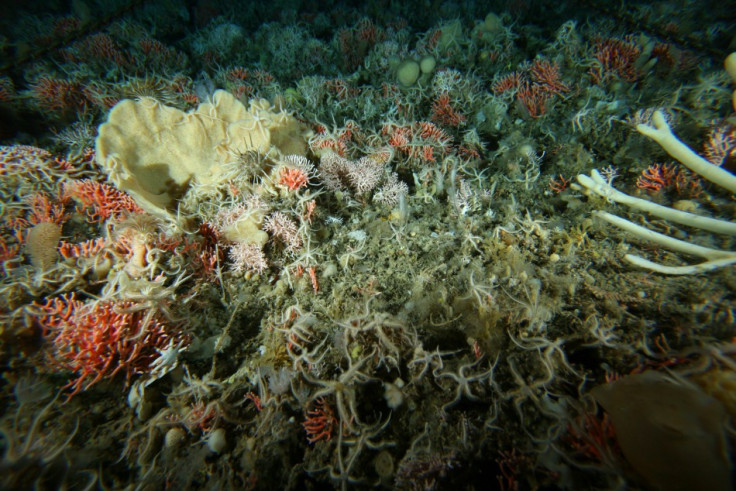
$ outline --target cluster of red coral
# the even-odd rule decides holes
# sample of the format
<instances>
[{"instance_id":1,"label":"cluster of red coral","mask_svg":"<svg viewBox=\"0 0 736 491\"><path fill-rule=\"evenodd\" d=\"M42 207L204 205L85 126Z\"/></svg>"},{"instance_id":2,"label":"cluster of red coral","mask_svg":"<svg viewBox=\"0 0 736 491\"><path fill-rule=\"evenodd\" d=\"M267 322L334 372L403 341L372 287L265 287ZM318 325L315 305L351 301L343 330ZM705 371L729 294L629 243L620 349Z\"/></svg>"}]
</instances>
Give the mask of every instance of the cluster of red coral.
<instances>
[{"instance_id":1,"label":"cluster of red coral","mask_svg":"<svg viewBox=\"0 0 736 491\"><path fill-rule=\"evenodd\" d=\"M171 346L178 346L186 339L184 335L145 306L129 301L95 301L86 303L76 299L74 293L49 299L42 305L38 305L37 321L47 337L52 339L54 361L60 366L75 373L76 377L67 386L72 389L69 398L104 379L110 379L120 372L125 373L128 382L133 375L147 373L160 353Z\"/></svg>"}]
</instances>

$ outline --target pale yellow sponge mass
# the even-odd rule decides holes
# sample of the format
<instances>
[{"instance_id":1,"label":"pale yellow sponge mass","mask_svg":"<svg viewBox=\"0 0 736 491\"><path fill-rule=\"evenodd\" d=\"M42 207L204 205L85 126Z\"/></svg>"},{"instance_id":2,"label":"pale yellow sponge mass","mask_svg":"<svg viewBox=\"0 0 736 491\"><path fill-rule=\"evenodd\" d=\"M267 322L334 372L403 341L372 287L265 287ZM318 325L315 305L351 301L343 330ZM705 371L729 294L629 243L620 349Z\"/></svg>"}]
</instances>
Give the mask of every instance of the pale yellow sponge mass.
<instances>
[{"instance_id":1,"label":"pale yellow sponge mass","mask_svg":"<svg viewBox=\"0 0 736 491\"><path fill-rule=\"evenodd\" d=\"M182 197L192 183L215 184L223 179L223 165L236 160L240 154L252 151L271 155L306 154L308 129L287 112L277 110L265 99L253 99L247 108L227 91L217 90L210 100L187 112L164 105L154 99L145 97L138 100L123 100L112 108L105 123L99 127L96 143L96 160L114 184L120 189L130 194L143 209L159 216L172 217L178 199Z\"/></svg>"}]
</instances>

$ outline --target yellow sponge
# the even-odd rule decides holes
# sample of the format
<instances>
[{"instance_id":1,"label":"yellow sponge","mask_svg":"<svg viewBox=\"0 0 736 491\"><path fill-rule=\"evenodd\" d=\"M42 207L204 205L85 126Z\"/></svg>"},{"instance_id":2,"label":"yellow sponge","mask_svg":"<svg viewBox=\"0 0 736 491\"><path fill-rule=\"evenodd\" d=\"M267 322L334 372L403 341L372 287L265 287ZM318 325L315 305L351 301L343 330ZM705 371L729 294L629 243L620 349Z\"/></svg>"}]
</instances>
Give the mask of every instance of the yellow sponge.
<instances>
[{"instance_id":1,"label":"yellow sponge","mask_svg":"<svg viewBox=\"0 0 736 491\"><path fill-rule=\"evenodd\" d=\"M166 106L151 98L121 101L112 108L105 123L99 127L96 143L96 159L114 185L130 194L142 209L159 216L171 218L177 201L194 181L203 184L215 184L222 180L222 165L237 159L238 155L251 151L276 154L302 154L306 153L307 129L291 115L283 111L275 111L272 105L263 99L252 100L247 108L230 93L221 90L215 92L211 100L188 112Z\"/></svg>"}]
</instances>

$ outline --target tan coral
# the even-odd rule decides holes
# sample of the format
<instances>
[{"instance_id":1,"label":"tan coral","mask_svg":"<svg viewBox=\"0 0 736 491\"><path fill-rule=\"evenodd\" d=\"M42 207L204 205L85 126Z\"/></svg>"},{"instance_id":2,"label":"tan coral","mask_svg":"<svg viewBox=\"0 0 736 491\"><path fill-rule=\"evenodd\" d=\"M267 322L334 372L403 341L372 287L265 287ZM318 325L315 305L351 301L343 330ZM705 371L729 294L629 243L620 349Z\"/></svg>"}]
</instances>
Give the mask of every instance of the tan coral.
<instances>
[{"instance_id":1,"label":"tan coral","mask_svg":"<svg viewBox=\"0 0 736 491\"><path fill-rule=\"evenodd\" d=\"M96 160L117 187L129 193L144 210L157 215L171 218L177 202L187 191L191 183L212 184L222 180L222 166L244 152L255 151L264 154L268 152L279 154L306 153L307 129L291 115L283 111L277 112L267 101L260 99L252 100L247 108L228 92L216 91L211 100L188 112L166 106L151 98L121 101L111 110L106 122L100 126L96 146Z\"/></svg>"}]
</instances>

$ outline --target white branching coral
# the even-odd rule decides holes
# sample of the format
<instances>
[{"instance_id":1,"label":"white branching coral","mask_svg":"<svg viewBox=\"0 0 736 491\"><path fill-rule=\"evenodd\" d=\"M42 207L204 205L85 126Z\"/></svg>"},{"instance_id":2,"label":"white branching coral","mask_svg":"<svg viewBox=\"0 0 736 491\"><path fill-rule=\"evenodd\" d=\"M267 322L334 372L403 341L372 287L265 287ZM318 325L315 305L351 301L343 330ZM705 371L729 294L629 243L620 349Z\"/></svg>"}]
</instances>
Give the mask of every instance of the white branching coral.
<instances>
[{"instance_id":1,"label":"white branching coral","mask_svg":"<svg viewBox=\"0 0 736 491\"><path fill-rule=\"evenodd\" d=\"M393 206L398 203L402 196L408 192L408 186L403 182L399 180L398 175L394 172L387 173L385 160L375 155L363 157L355 161L351 161L332 152L328 152L321 157L318 171L322 182L327 189L335 191L351 189L356 195L364 196L375 190L373 201L388 206Z\"/></svg>"},{"instance_id":2,"label":"white branching coral","mask_svg":"<svg viewBox=\"0 0 736 491\"><path fill-rule=\"evenodd\" d=\"M289 252L297 252L302 246L303 242L298 232L298 227L295 221L282 212L277 211L269 215L265 220L263 226L263 230L267 231L272 237L281 241Z\"/></svg>"},{"instance_id":3,"label":"white branching coral","mask_svg":"<svg viewBox=\"0 0 736 491\"><path fill-rule=\"evenodd\" d=\"M639 256L628 254L623 258L634 265L662 273L679 275L699 273L712 270L736 263L736 252L728 251L701 246L654 231L613 214L599 210L594 213L604 220L642 239L662 246L671 250L704 258L706 262L683 266L668 266L653 262ZM593 170L590 176L580 174L577 178L579 184L588 191L603 197L610 201L622 204L674 222L712 232L736 235L736 223L702 216L659 205L644 199L633 197L615 189L603 178L597 170Z\"/></svg>"},{"instance_id":4,"label":"white branching coral","mask_svg":"<svg viewBox=\"0 0 736 491\"><path fill-rule=\"evenodd\" d=\"M368 157L364 157L355 161L351 161L347 159L330 152L321 157L319 172L323 183L328 189L337 190L349 188L354 190L357 194L364 194L374 189L380 181L383 175L383 163Z\"/></svg>"},{"instance_id":5,"label":"white branching coral","mask_svg":"<svg viewBox=\"0 0 736 491\"><path fill-rule=\"evenodd\" d=\"M260 273L268 268L268 263L262 248L259 244L255 243L238 242L230 246L229 251L229 256L233 266L233 271L237 274L248 272Z\"/></svg>"},{"instance_id":6,"label":"white branching coral","mask_svg":"<svg viewBox=\"0 0 736 491\"><path fill-rule=\"evenodd\" d=\"M387 176L383 184L373 196L373 200L378 203L388 206L393 206L399 203L402 196L408 194L408 186L404 182L399 180L398 175L394 172L393 172Z\"/></svg>"},{"instance_id":7,"label":"white branching coral","mask_svg":"<svg viewBox=\"0 0 736 491\"><path fill-rule=\"evenodd\" d=\"M736 264L736 252L701 246L654 231L613 214L597 210L596 215L608 222L642 239L678 252L703 258L705 262L682 266L668 266L653 262L639 256L628 254L623 259L637 266L660 273L679 275L700 273ZM593 170L590 176L579 174L577 189L601 196L611 202L620 203L630 207L667 220L698 229L720 234L736 235L736 224L732 221L707 217L656 204L644 199L633 197L615 189L601 175L598 171ZM695 173L732 193L736 193L736 176L724 169L712 164L692 150L675 136L661 111L656 111L652 119L654 126L643 124L636 125L638 131L656 142L671 156ZM736 83L736 53L732 53L726 60L726 69ZM736 89L733 96L733 105L736 110Z\"/></svg>"}]
</instances>

